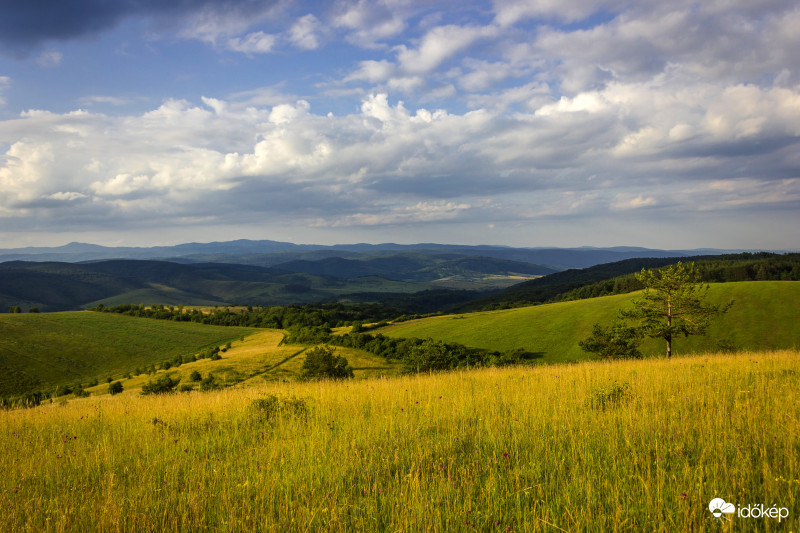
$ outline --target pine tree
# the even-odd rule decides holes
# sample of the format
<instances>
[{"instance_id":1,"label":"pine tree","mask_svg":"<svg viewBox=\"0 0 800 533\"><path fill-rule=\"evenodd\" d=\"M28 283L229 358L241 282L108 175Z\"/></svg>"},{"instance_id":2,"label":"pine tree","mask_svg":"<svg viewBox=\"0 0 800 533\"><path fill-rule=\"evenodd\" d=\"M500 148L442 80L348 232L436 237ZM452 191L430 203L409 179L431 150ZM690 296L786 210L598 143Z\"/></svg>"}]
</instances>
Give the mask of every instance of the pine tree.
<instances>
[{"instance_id":1,"label":"pine tree","mask_svg":"<svg viewBox=\"0 0 800 533\"><path fill-rule=\"evenodd\" d=\"M643 296L633 302L634 310L620 312L623 317L640 320L639 326L644 335L653 338L663 338L666 342L666 355L671 358L673 338L679 335L704 335L713 318L718 315L727 311L733 302L721 306L704 303L710 285L700 283L700 274L693 263L686 265L679 263L657 270L643 270L635 277L646 287Z\"/></svg>"}]
</instances>

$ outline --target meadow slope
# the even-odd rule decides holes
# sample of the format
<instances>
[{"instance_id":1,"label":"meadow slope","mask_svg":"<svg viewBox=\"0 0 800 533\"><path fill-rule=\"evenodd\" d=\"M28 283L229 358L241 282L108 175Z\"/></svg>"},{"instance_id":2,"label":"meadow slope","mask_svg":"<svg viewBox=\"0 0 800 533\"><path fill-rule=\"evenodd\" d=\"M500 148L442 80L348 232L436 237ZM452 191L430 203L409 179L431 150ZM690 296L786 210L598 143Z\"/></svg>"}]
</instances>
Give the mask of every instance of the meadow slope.
<instances>
[{"instance_id":1,"label":"meadow slope","mask_svg":"<svg viewBox=\"0 0 800 533\"><path fill-rule=\"evenodd\" d=\"M578 347L578 341L588 336L594 323L610 324L614 319L618 309L631 306L630 302L639 294L633 293L529 307L455 315L446 315L400 323L376 330L388 336L428 338L459 343L470 346L502 351L523 348L542 355L542 361L551 362L576 361L591 358ZM789 280L710 284L709 301L721 304L734 299L734 304L727 314L717 319L705 337L675 338L673 350L677 353L693 353L726 349L751 350L766 350L799 347L800 342L800 283ZM660 355L663 350L662 342L652 340L645 342L642 351L647 355Z\"/></svg>"},{"instance_id":2,"label":"meadow slope","mask_svg":"<svg viewBox=\"0 0 800 533\"><path fill-rule=\"evenodd\" d=\"M0 413L0 530L45 532L124 531L413 531L552 532L797 531L800 506L800 373L797 350L538 367L478 370L342 383L263 383L257 387L156 396L101 396ZM762 504L787 510L783 520L734 517L720 524L708 510L709 501L719 497L737 505Z\"/></svg>"},{"instance_id":3,"label":"meadow slope","mask_svg":"<svg viewBox=\"0 0 800 533\"><path fill-rule=\"evenodd\" d=\"M44 390L55 388L58 384L85 383L92 378L118 377L135 369L179 357L192 355L207 346L222 344L257 330L250 329L141 319L119 315L85 312L62 312L64 313L0 314L0 396L11 396L33 390Z\"/></svg>"}]
</instances>

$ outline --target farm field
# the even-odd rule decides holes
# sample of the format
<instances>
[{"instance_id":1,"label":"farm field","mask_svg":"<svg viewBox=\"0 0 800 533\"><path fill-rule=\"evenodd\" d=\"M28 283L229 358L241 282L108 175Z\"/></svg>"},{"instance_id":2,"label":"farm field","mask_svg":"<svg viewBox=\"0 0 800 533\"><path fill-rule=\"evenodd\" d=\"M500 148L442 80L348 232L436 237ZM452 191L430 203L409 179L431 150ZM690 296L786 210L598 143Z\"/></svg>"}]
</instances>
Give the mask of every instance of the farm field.
<instances>
[{"instance_id":1,"label":"farm field","mask_svg":"<svg viewBox=\"0 0 800 533\"><path fill-rule=\"evenodd\" d=\"M628 307L637 294L625 294L513 309L434 317L395 324L375 331L391 337L419 337L460 343L465 345L496 350L523 348L542 355L542 362L558 362L586 360L589 356L578 347L578 342L589 334L594 323L611 324L619 308ZM715 320L705 337L677 338L674 343L676 352L693 353L724 349L765 350L800 347L800 282L786 281L763 281L711 284L709 302L722 303L734 300L734 305L726 314ZM649 340L643 344L643 354L660 355L663 348L661 342Z\"/></svg>"},{"instance_id":2,"label":"farm field","mask_svg":"<svg viewBox=\"0 0 800 533\"><path fill-rule=\"evenodd\" d=\"M0 485L1 531L634 531L797 531L800 506L800 371L797 351L685 356L666 359L480 370L345 382L260 383L244 388L154 396L106 395L0 413L0 467L5 474ZM737 504L778 505L790 514L781 520L733 517L730 522L718 522L708 510L709 501L718 497Z\"/></svg>"}]
</instances>

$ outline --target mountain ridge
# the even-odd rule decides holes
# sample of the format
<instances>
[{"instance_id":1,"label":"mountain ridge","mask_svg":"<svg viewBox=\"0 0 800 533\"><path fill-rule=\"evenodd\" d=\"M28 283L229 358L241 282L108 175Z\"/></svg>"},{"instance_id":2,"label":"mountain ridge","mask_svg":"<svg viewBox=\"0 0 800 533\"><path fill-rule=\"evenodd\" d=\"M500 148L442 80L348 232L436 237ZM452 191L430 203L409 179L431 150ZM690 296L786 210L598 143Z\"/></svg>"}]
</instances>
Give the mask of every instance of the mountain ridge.
<instances>
[{"instance_id":1,"label":"mountain ridge","mask_svg":"<svg viewBox=\"0 0 800 533\"><path fill-rule=\"evenodd\" d=\"M29 247L0 249L0 263L14 260L29 261L53 261L77 263L109 259L149 259L200 263L213 262L251 264L261 266L270 266L296 260L316 260L331 257L355 258L398 253L421 253L429 255L451 253L463 256L482 256L547 266L557 270L588 267L638 257L672 257L737 253L745 250L704 249L670 250L628 246L604 247L515 247L503 245L475 245L424 243L409 244L383 243L376 244L364 243L326 245L310 244L297 244L283 241L238 239L203 243L193 242L168 246L134 247L125 246L115 247L77 242L55 247Z\"/></svg>"}]
</instances>

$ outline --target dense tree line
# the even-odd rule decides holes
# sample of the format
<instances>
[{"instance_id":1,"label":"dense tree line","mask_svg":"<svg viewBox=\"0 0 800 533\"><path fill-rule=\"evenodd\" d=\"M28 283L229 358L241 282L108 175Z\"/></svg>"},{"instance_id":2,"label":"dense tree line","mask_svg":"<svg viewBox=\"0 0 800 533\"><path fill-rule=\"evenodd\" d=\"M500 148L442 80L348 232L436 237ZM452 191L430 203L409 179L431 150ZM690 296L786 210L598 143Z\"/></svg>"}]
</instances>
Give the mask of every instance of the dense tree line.
<instances>
[{"instance_id":1,"label":"dense tree line","mask_svg":"<svg viewBox=\"0 0 800 533\"><path fill-rule=\"evenodd\" d=\"M509 289L459 309L463 311L485 310L507 308L583 299L632 292L643 289L644 285L635 276L642 269L656 269L682 261L695 263L701 282L780 281L800 281L800 253L780 254L760 252L711 256L701 256L685 258L653 258L633 259L582 269L569 270L520 284Z\"/></svg>"},{"instance_id":2,"label":"dense tree line","mask_svg":"<svg viewBox=\"0 0 800 533\"><path fill-rule=\"evenodd\" d=\"M100 304L93 311L116 313L130 316L207 324L211 325L287 329L302 327L338 327L351 325L356 322L385 320L400 316L402 312L396 309L379 304L364 303L348 305L337 304L315 304L257 307L250 306L241 309L221 308L217 307L208 312L204 312L197 308L186 308L182 306L166 306L159 304L149 306L130 304L107 307Z\"/></svg>"},{"instance_id":3,"label":"dense tree line","mask_svg":"<svg viewBox=\"0 0 800 533\"><path fill-rule=\"evenodd\" d=\"M800 254L745 253L729 256L720 256L720 259L704 261L695 263L700 282L782 281L800 281ZM628 274L588 285L565 293L552 300L555 301L566 301L633 292L644 288L642 282L637 278L637 274Z\"/></svg>"},{"instance_id":4,"label":"dense tree line","mask_svg":"<svg viewBox=\"0 0 800 533\"><path fill-rule=\"evenodd\" d=\"M360 349L382 357L389 361L402 363L405 373L425 372L463 368L501 366L528 363L541 356L520 348L506 352L501 352L469 347L458 343L438 341L430 339L388 337L381 334L353 333L335 335L323 328L301 328L291 331L285 342L296 344L319 344Z\"/></svg>"}]
</instances>

